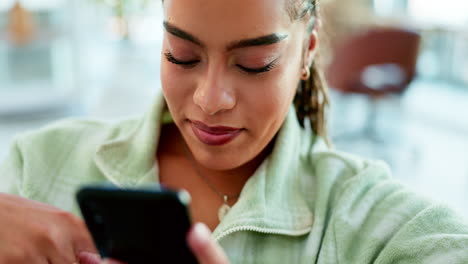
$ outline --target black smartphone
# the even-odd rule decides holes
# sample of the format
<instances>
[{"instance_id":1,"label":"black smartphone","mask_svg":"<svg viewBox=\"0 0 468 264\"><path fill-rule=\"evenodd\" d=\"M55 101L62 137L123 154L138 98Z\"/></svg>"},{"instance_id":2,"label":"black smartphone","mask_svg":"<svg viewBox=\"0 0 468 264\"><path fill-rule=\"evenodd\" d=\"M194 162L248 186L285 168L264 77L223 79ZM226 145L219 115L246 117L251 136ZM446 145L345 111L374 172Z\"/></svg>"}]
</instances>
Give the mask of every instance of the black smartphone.
<instances>
[{"instance_id":1,"label":"black smartphone","mask_svg":"<svg viewBox=\"0 0 468 264\"><path fill-rule=\"evenodd\" d=\"M102 258L111 258L131 264L158 263L197 263L186 242L186 237L191 225L188 210L190 196L184 191L175 191L161 188L156 186L150 187L126 189L110 185L83 186L77 193L76 197L84 219Z\"/></svg>"}]
</instances>

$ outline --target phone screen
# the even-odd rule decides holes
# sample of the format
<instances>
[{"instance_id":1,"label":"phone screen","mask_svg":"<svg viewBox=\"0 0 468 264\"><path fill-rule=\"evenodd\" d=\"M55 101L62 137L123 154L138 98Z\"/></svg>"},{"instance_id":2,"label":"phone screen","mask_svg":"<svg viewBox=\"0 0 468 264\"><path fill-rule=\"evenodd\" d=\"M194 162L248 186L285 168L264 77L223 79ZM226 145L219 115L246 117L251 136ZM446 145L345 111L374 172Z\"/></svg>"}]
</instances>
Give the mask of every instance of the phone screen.
<instances>
[{"instance_id":1,"label":"phone screen","mask_svg":"<svg viewBox=\"0 0 468 264\"><path fill-rule=\"evenodd\" d=\"M141 189L122 189L110 186L87 186L80 189L77 194L77 199L83 216L101 256L105 258L109 257L130 264L153 263L198 263L186 244L186 235L190 228L190 221L188 211L189 196L186 192L173 191L157 187L151 188L146 187Z\"/></svg>"}]
</instances>

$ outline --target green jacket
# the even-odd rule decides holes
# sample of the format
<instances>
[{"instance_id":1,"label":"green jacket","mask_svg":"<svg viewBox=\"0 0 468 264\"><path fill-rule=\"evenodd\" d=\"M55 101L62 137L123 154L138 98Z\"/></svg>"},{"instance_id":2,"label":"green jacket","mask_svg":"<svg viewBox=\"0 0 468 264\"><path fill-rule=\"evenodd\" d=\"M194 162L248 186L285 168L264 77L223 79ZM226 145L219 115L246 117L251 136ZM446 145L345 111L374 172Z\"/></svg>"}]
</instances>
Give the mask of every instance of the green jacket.
<instances>
[{"instance_id":1,"label":"green jacket","mask_svg":"<svg viewBox=\"0 0 468 264\"><path fill-rule=\"evenodd\" d=\"M213 234L225 250L232 263L427 263L468 263L468 225L448 208L430 202L407 190L401 185L391 179L389 170L383 162L366 160L327 149L320 138L301 128L292 107L277 137L273 152L261 165L245 186L238 201L215 230ZM74 196L77 189L81 184L108 181L121 186L135 186L158 181L158 169L155 159L161 125L164 100L160 95L150 111L140 120L132 120L111 124L88 121L63 121L40 130L19 136L15 141L9 156L0 168L0 192L7 192L50 204L79 215Z\"/></svg>"}]
</instances>

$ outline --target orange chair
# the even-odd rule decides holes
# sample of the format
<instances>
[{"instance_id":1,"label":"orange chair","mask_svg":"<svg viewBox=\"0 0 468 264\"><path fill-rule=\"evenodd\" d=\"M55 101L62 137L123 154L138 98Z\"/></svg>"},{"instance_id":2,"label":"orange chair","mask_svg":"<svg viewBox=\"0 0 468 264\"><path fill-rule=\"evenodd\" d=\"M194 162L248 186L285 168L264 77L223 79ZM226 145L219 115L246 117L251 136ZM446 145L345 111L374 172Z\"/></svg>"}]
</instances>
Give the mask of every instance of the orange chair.
<instances>
[{"instance_id":1,"label":"orange chair","mask_svg":"<svg viewBox=\"0 0 468 264\"><path fill-rule=\"evenodd\" d=\"M411 30L400 28L374 28L350 37L338 45L334 50L334 56L326 71L326 77L330 88L335 89L344 94L361 94L367 96L370 100L372 107L367 123L366 131L372 134L368 136L375 136L375 127L377 106L376 103L378 99L393 94L397 94L401 95L407 88L416 75L416 66L421 38L419 33Z\"/></svg>"}]
</instances>

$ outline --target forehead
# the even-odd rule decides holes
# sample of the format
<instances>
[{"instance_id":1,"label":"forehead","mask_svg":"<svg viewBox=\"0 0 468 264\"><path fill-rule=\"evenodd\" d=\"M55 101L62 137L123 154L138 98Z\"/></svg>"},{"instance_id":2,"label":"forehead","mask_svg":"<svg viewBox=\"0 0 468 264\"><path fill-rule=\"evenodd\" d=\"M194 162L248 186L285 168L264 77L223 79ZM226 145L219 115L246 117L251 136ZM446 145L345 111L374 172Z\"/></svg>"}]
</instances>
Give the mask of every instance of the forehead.
<instances>
[{"instance_id":1,"label":"forehead","mask_svg":"<svg viewBox=\"0 0 468 264\"><path fill-rule=\"evenodd\" d=\"M233 40L256 37L273 33L287 32L291 23L286 6L286 0L164 0L164 12L165 20L174 25L192 34L208 44L221 45Z\"/></svg>"}]
</instances>

